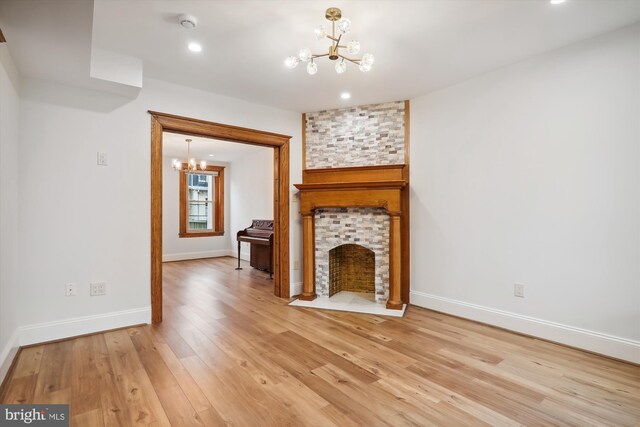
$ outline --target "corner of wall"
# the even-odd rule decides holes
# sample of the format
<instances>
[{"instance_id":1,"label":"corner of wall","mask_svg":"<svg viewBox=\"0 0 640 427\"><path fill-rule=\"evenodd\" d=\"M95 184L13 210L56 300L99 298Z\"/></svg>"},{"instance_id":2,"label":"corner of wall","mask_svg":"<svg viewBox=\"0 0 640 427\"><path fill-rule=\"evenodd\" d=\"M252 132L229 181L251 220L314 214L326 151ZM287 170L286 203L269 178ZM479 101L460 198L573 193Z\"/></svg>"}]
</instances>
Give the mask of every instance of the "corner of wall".
<instances>
[{"instance_id":1,"label":"corner of wall","mask_svg":"<svg viewBox=\"0 0 640 427\"><path fill-rule=\"evenodd\" d=\"M7 343L0 353L0 384L3 382L13 363L19 349L19 329L16 329L13 333L9 339Z\"/></svg>"}]
</instances>

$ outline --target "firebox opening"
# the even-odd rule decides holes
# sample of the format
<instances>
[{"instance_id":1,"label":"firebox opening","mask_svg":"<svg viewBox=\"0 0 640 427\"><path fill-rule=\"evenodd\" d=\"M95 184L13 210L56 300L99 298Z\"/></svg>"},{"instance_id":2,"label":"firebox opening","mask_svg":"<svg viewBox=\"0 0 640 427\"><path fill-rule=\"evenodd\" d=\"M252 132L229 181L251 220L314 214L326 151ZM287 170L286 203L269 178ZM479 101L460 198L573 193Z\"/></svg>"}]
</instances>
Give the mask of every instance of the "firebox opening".
<instances>
[{"instance_id":1,"label":"firebox opening","mask_svg":"<svg viewBox=\"0 0 640 427\"><path fill-rule=\"evenodd\" d=\"M371 294L374 299L375 295L375 253L371 250L356 244L344 244L334 248L329 251L329 298L340 291L347 291Z\"/></svg>"}]
</instances>

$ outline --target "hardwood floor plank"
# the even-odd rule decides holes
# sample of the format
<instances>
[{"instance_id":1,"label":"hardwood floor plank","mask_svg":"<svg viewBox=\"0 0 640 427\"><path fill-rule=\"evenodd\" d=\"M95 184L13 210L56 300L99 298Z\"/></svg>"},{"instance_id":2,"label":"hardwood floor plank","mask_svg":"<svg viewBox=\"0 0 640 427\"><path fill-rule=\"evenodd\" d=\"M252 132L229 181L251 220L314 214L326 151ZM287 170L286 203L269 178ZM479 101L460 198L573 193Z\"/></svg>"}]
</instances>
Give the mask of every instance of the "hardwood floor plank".
<instances>
[{"instance_id":1,"label":"hardwood floor plank","mask_svg":"<svg viewBox=\"0 0 640 427\"><path fill-rule=\"evenodd\" d=\"M125 398L129 411L129 425L170 425L169 421L149 378L139 358L127 331L123 330L104 333L108 350L113 366L113 370L120 384L120 391Z\"/></svg>"},{"instance_id":2,"label":"hardwood floor plank","mask_svg":"<svg viewBox=\"0 0 640 427\"><path fill-rule=\"evenodd\" d=\"M9 386L3 397L2 403L11 404L16 404L35 403L34 396L38 377L37 373L32 375L24 376L10 380Z\"/></svg>"},{"instance_id":3,"label":"hardwood floor plank","mask_svg":"<svg viewBox=\"0 0 640 427\"><path fill-rule=\"evenodd\" d=\"M105 426L101 409L96 409L94 410L78 414L71 417L70 424L73 427L84 427L88 426L95 427L101 427Z\"/></svg>"},{"instance_id":4,"label":"hardwood floor plank","mask_svg":"<svg viewBox=\"0 0 640 427\"><path fill-rule=\"evenodd\" d=\"M18 378L26 376L35 375L39 373L44 347L43 345L40 345L23 348L20 357L17 363L12 376L14 378Z\"/></svg>"},{"instance_id":5,"label":"hardwood floor plank","mask_svg":"<svg viewBox=\"0 0 640 427\"><path fill-rule=\"evenodd\" d=\"M74 341L69 340L51 343L44 346L39 372L37 376L38 381L36 387L35 394L40 395L60 390L71 386L72 352Z\"/></svg>"},{"instance_id":6,"label":"hardwood floor plank","mask_svg":"<svg viewBox=\"0 0 640 427\"><path fill-rule=\"evenodd\" d=\"M71 392L71 398L74 403L70 408L70 414L72 418L76 415L87 412L92 412L96 410L101 410L101 404L100 389L95 385L101 383L100 372L95 365L105 354L106 348L101 340L97 340L94 336L86 336L74 340L72 351L72 369Z\"/></svg>"},{"instance_id":7,"label":"hardwood floor plank","mask_svg":"<svg viewBox=\"0 0 640 427\"><path fill-rule=\"evenodd\" d=\"M255 408L251 405L247 406L247 402L243 402L233 390L227 390L224 384L210 368L196 356L192 356L181 360L182 363L196 381L205 394L215 410L227 424L236 425L250 425L254 422L261 419L258 413L255 412Z\"/></svg>"},{"instance_id":8,"label":"hardwood floor plank","mask_svg":"<svg viewBox=\"0 0 640 427\"><path fill-rule=\"evenodd\" d=\"M191 376L184 367L177 357L166 344L155 344L161 356L176 379L180 387L196 412L204 412L211 408L211 405L202 391Z\"/></svg>"},{"instance_id":9,"label":"hardwood floor plank","mask_svg":"<svg viewBox=\"0 0 640 427\"><path fill-rule=\"evenodd\" d=\"M2 403L71 403L71 426L126 427L137 425L210 426L509 426L640 426L640 367L459 318L411 306L401 318L292 307L272 295L273 282L243 262L244 270L236 272L233 258L215 258L164 264L164 322L24 348L17 360Z\"/></svg>"}]
</instances>

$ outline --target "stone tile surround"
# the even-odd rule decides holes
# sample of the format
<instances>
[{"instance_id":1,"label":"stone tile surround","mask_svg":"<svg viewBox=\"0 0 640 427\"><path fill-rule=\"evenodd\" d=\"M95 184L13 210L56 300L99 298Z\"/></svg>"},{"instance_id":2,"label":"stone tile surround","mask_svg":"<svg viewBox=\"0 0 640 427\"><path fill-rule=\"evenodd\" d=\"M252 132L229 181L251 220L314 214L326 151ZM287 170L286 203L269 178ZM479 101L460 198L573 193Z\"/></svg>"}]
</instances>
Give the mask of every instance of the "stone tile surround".
<instances>
[{"instance_id":1,"label":"stone tile surround","mask_svg":"<svg viewBox=\"0 0 640 427\"><path fill-rule=\"evenodd\" d=\"M375 252L375 302L384 303L388 300L389 292L389 240L390 218L387 212L381 208L327 208L325 209L317 209L314 216L315 230L315 268L316 292L319 297L329 297L329 251L338 246L349 243L361 245Z\"/></svg>"},{"instance_id":2,"label":"stone tile surround","mask_svg":"<svg viewBox=\"0 0 640 427\"><path fill-rule=\"evenodd\" d=\"M306 169L403 164L405 159L404 123L405 105L404 100L386 103L315 112L306 114Z\"/></svg>"}]
</instances>

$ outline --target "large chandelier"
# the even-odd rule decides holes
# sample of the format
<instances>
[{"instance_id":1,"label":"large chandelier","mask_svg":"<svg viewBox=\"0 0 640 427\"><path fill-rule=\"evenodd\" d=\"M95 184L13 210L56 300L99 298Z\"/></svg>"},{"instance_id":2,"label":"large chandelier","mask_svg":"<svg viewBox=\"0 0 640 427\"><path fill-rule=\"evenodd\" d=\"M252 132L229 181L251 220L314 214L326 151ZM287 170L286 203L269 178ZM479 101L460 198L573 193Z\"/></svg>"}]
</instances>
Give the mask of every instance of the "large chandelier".
<instances>
[{"instance_id":1,"label":"large chandelier","mask_svg":"<svg viewBox=\"0 0 640 427\"><path fill-rule=\"evenodd\" d=\"M341 44L342 36L350 31L351 23L349 19L342 17L341 9L333 7L326 10L325 16L331 23L331 35L328 34L324 25L321 25L314 30L315 35L318 40L327 39L331 41L328 52L323 54L313 54L309 48L301 48L297 56L290 56L285 59L285 66L290 69L294 68L301 62L308 62L306 67L307 71L311 75L316 74L318 69L315 59L326 56L333 61L337 61L335 65L335 71L339 74L346 72L347 66L347 61L357 65L362 72L366 72L370 71L375 57L369 53L364 54L361 59L345 56L339 51L344 48L349 55L357 55L360 51L360 43L356 40L349 41L346 45ZM336 38L336 28L339 34Z\"/></svg>"},{"instance_id":2,"label":"large chandelier","mask_svg":"<svg viewBox=\"0 0 640 427\"><path fill-rule=\"evenodd\" d=\"M195 159L190 156L190 144L192 141L192 139L185 139L185 142L187 142L187 161L182 161L176 158L172 159L172 166L175 171L181 171L185 173L192 173L197 171L199 165L199 170L204 171L206 170L207 165L205 161L200 161L198 164Z\"/></svg>"}]
</instances>

